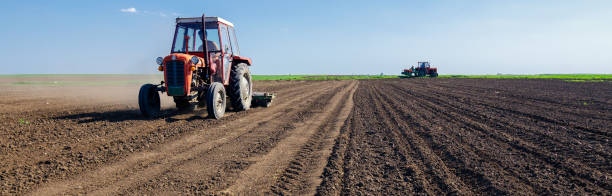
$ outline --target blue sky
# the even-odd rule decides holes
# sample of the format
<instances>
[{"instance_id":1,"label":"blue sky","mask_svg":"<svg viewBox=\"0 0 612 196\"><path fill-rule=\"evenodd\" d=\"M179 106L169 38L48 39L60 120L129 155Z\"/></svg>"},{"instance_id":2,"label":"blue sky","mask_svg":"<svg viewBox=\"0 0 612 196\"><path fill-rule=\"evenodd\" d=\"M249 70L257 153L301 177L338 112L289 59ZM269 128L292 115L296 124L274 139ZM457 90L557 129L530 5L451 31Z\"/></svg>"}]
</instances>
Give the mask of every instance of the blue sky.
<instances>
[{"instance_id":1,"label":"blue sky","mask_svg":"<svg viewBox=\"0 0 612 196\"><path fill-rule=\"evenodd\" d=\"M242 56L254 59L253 74L381 74L399 74L404 67L426 59L436 66L441 74L483 74L596 73L612 73L612 1L450 1L227 1L130 1L9 1L3 2L0 8L0 57L4 60L0 74L45 73L156 73L155 57L169 54L175 18L199 16L204 12L209 16L218 16L235 23Z\"/></svg>"}]
</instances>

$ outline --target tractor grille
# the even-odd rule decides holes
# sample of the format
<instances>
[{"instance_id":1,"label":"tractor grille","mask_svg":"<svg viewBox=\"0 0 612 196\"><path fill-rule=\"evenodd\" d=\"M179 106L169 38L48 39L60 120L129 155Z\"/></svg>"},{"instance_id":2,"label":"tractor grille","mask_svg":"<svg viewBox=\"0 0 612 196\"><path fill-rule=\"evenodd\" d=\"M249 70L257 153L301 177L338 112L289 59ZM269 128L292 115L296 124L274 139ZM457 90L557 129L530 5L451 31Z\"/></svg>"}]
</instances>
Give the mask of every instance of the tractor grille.
<instances>
[{"instance_id":1,"label":"tractor grille","mask_svg":"<svg viewBox=\"0 0 612 196\"><path fill-rule=\"evenodd\" d=\"M184 86L185 82L184 73L184 62L182 61L168 61L166 64L166 81L168 88L168 95L183 95L184 93Z\"/></svg>"}]
</instances>

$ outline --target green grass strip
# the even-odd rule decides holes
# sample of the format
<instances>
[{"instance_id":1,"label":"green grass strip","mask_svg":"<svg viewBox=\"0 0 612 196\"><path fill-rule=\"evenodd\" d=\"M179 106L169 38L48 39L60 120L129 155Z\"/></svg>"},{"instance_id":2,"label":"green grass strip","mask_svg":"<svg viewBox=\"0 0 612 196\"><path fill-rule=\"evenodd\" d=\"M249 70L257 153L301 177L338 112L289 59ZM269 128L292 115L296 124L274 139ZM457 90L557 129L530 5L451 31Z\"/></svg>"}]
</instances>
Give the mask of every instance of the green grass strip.
<instances>
[{"instance_id":1,"label":"green grass strip","mask_svg":"<svg viewBox=\"0 0 612 196\"><path fill-rule=\"evenodd\" d=\"M160 82L140 79L141 80L129 80L130 76L162 76L158 74L83 74L18 74L16 75L0 75L0 78L59 78L82 77L121 77L115 80L103 81L72 81L68 80L58 81L38 81L38 80L3 83L0 85L51 85L55 86L72 85L84 86L95 85L111 85L134 84L150 82ZM439 75L439 78L475 78L498 79L561 79L568 82L612 82L612 75L608 74L604 74L600 75L596 74L587 75L573 74L543 74L541 75ZM253 80L332 80L355 79L376 79L399 78L399 75L253 75ZM127 78L120 78L122 77L129 77Z\"/></svg>"}]
</instances>

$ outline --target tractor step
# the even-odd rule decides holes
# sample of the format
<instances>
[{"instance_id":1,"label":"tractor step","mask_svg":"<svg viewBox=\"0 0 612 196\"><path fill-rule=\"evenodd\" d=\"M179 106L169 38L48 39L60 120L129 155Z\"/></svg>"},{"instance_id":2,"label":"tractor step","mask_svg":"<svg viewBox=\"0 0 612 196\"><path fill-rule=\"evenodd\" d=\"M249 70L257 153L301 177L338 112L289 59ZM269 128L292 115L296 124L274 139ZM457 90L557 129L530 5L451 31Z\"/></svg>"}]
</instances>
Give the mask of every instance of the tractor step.
<instances>
[{"instance_id":1,"label":"tractor step","mask_svg":"<svg viewBox=\"0 0 612 196\"><path fill-rule=\"evenodd\" d=\"M252 105L257 106L269 107L272 103L272 101L276 96L276 94L275 93L263 92L254 92L252 98Z\"/></svg>"}]
</instances>

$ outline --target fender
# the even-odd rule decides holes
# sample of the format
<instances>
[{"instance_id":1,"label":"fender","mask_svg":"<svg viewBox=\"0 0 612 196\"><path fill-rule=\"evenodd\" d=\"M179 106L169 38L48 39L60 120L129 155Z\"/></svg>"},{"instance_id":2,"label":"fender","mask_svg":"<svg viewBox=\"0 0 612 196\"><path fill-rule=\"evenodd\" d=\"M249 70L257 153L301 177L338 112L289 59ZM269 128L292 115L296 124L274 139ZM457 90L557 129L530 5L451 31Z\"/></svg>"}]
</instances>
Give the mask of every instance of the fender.
<instances>
[{"instance_id":1,"label":"fender","mask_svg":"<svg viewBox=\"0 0 612 196\"><path fill-rule=\"evenodd\" d=\"M238 63L245 63L249 66L253 65L252 64L252 62L250 58L237 56L233 56L232 58L233 62Z\"/></svg>"}]
</instances>

